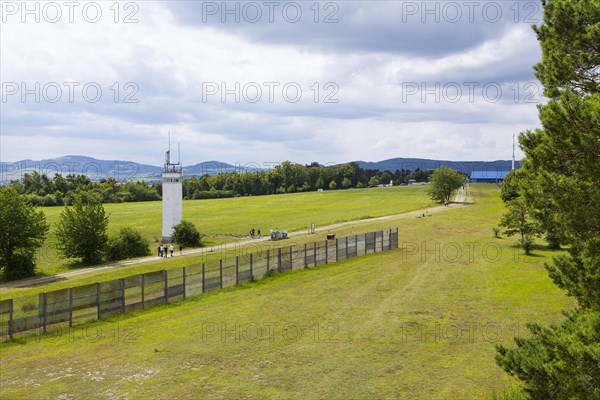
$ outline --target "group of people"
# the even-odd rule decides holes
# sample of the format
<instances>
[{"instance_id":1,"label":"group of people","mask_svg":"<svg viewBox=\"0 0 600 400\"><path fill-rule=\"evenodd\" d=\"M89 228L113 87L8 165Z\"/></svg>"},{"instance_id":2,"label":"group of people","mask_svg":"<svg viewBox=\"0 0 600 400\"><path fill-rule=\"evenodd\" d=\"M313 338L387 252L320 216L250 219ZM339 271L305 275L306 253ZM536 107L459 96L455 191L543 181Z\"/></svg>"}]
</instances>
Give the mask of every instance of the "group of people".
<instances>
[{"instance_id":1,"label":"group of people","mask_svg":"<svg viewBox=\"0 0 600 400\"><path fill-rule=\"evenodd\" d=\"M169 246L161 244L158 247L158 257L168 257L169 251L171 255L171 257L173 257L175 248L173 244ZM179 247L179 251L181 255L182 253L183 247L180 243Z\"/></svg>"},{"instance_id":2,"label":"group of people","mask_svg":"<svg viewBox=\"0 0 600 400\"><path fill-rule=\"evenodd\" d=\"M250 233L250 238L252 239L256 237L259 238L261 237L261 230L259 229L251 228Z\"/></svg>"}]
</instances>

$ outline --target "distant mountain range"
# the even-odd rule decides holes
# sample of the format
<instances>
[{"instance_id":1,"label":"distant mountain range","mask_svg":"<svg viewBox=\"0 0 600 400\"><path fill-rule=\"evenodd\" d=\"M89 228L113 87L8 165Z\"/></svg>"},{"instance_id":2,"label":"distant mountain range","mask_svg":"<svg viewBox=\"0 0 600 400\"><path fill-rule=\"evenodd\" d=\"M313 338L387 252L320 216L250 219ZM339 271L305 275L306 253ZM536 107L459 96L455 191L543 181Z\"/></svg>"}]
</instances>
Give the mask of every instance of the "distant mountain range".
<instances>
[{"instance_id":1,"label":"distant mountain range","mask_svg":"<svg viewBox=\"0 0 600 400\"><path fill-rule=\"evenodd\" d=\"M442 166L447 166L460 172L468 174L472 171L510 171L512 167L512 160L482 161L454 161L412 158L395 158L376 162L355 161L361 168L366 169L388 170L393 172L397 169L401 170L405 169L413 171L417 168L421 170L432 170ZM515 168L520 168L520 161L515 161Z\"/></svg>"},{"instance_id":2,"label":"distant mountain range","mask_svg":"<svg viewBox=\"0 0 600 400\"><path fill-rule=\"evenodd\" d=\"M4 183L21 178L23 173L37 171L52 178L56 172L64 175L71 174L84 174L95 180L112 177L120 181L126 181L144 179L148 181L160 180L162 172L162 167L123 160L101 160L85 156L70 155L62 157L35 161L30 159L13 162L0 162L0 180ZM253 168L249 168L216 161L208 161L183 167L185 176L199 176L207 173L212 175L223 172L256 170Z\"/></svg>"},{"instance_id":3,"label":"distant mountain range","mask_svg":"<svg viewBox=\"0 0 600 400\"><path fill-rule=\"evenodd\" d=\"M11 180L20 179L23 173L37 171L52 178L56 172L64 175L71 174L84 174L95 180L112 177L120 181L126 181L143 179L150 182L160 180L162 171L162 167L122 160L101 160L89 157L74 155L69 155L62 157L35 161L30 159L13 162L0 162L0 183L7 183ZM368 169L388 170L393 172L397 169L407 169L413 171L418 168L422 170L434 169L444 165L464 173L469 173L474 170L502 170L506 171L511 169L511 160L502 160L489 162L479 161L450 161L414 158L394 158L377 162L355 161L361 168ZM184 176L199 176L207 173L213 175L218 173L235 171L242 172L259 170L260 166L237 166L218 161L206 161L194 165L184 166ZM516 162L516 167L520 168L520 163Z\"/></svg>"}]
</instances>

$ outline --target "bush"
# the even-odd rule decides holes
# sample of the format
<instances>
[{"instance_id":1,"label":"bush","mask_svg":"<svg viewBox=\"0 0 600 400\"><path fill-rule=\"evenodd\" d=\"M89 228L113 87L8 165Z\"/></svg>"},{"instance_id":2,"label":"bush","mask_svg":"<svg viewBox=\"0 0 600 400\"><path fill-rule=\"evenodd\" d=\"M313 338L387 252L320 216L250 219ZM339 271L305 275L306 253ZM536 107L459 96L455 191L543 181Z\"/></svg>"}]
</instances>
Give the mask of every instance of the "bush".
<instances>
[{"instance_id":1,"label":"bush","mask_svg":"<svg viewBox=\"0 0 600 400\"><path fill-rule=\"evenodd\" d=\"M548 248L553 249L560 249L561 247L561 240L560 236L557 232L553 231L550 231L546 234L545 239L548 244Z\"/></svg>"},{"instance_id":2,"label":"bush","mask_svg":"<svg viewBox=\"0 0 600 400\"><path fill-rule=\"evenodd\" d=\"M185 247L197 247L201 246L201 240L202 236L199 232L196 227L193 223L189 221L184 220L173 228L174 229L171 240L174 242L184 246Z\"/></svg>"},{"instance_id":3,"label":"bush","mask_svg":"<svg viewBox=\"0 0 600 400\"><path fill-rule=\"evenodd\" d=\"M530 255L532 251L534 244L534 237L531 235L524 235L522 239L519 239L519 245L524 249L525 253L525 254Z\"/></svg>"},{"instance_id":4,"label":"bush","mask_svg":"<svg viewBox=\"0 0 600 400\"><path fill-rule=\"evenodd\" d=\"M31 277L35 275L35 263L32 255L28 255L18 254L14 254L8 262L9 268L5 268L3 276L4 280L7 281L22 279Z\"/></svg>"},{"instance_id":5,"label":"bush","mask_svg":"<svg viewBox=\"0 0 600 400\"><path fill-rule=\"evenodd\" d=\"M493 228L494 237L496 238L500 238L500 233L501 229L497 227L493 227L492 230Z\"/></svg>"},{"instance_id":6,"label":"bush","mask_svg":"<svg viewBox=\"0 0 600 400\"><path fill-rule=\"evenodd\" d=\"M115 261L130 258L146 256L150 254L149 241L142 236L139 232L130 227L123 227L117 236L110 238L107 245L106 256L108 260Z\"/></svg>"},{"instance_id":7,"label":"bush","mask_svg":"<svg viewBox=\"0 0 600 400\"><path fill-rule=\"evenodd\" d=\"M226 198L235 197L235 193L230 190L215 190L203 191L195 190L192 195L192 199L196 200L197 199L209 199Z\"/></svg>"}]
</instances>

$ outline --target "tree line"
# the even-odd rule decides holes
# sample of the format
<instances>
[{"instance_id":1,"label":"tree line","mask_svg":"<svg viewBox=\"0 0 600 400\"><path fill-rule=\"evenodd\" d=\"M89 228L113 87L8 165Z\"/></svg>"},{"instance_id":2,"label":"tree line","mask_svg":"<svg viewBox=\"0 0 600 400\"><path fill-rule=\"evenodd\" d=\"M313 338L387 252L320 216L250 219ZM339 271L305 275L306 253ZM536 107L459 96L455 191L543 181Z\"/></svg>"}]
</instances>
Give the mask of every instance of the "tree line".
<instances>
[{"instance_id":1,"label":"tree line","mask_svg":"<svg viewBox=\"0 0 600 400\"><path fill-rule=\"evenodd\" d=\"M316 163L305 165L285 161L268 171L224 172L213 175L205 174L199 177L184 178L182 185L184 199L200 199L315 191L319 189L329 190L370 187L385 184L401 185L413 180L417 182L427 182L432 171L399 169L393 172L361 168L355 163L324 167ZM34 171L25 173L21 179L11 181L10 185L20 194L24 194L31 204L41 206L55 206L72 205L76 197L85 193L101 203L117 203L162 200L162 182L150 184L142 180L134 182L120 182L112 177L98 181L92 181L86 175L76 174L61 175L57 173L51 178L44 174Z\"/></svg>"},{"instance_id":2,"label":"tree line","mask_svg":"<svg viewBox=\"0 0 600 400\"><path fill-rule=\"evenodd\" d=\"M246 172L242 173L234 172L221 173L214 175L205 174L201 176L184 179L183 184L183 193L184 199L194 199L287 193L304 192L314 191L372 187L381 184L401 185L413 180L417 182L427 182L432 171L423 171L418 168L414 171L399 169L394 172L360 168L357 163L351 163L326 167L316 163L305 165L285 161L268 171Z\"/></svg>"},{"instance_id":3,"label":"tree line","mask_svg":"<svg viewBox=\"0 0 600 400\"><path fill-rule=\"evenodd\" d=\"M144 181L122 183L111 177L96 182L91 180L88 176L81 174L69 174L64 177L60 174L56 173L52 179L45 174L41 174L36 171L24 174L21 180L14 180L9 183L19 194L23 194L31 204L42 206L55 206L72 205L76 197L86 194L91 196L101 203L114 203L148 201L160 200L161 196L156 186L149 185Z\"/></svg>"}]
</instances>

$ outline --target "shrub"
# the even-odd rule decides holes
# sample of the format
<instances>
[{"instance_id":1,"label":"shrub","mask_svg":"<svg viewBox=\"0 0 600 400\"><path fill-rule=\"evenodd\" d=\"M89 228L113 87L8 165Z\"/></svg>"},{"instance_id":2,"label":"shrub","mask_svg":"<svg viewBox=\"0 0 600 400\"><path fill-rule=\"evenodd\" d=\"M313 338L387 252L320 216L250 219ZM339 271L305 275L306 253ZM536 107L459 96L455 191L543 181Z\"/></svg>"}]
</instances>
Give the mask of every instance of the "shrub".
<instances>
[{"instance_id":1,"label":"shrub","mask_svg":"<svg viewBox=\"0 0 600 400\"><path fill-rule=\"evenodd\" d=\"M189 221L183 220L182 222L175 226L171 240L176 243L183 245L185 247L197 247L201 246L201 240L202 236L199 232L196 227L193 223Z\"/></svg>"},{"instance_id":2,"label":"shrub","mask_svg":"<svg viewBox=\"0 0 600 400\"><path fill-rule=\"evenodd\" d=\"M497 227L493 227L492 230L493 228L494 237L496 238L500 238L500 233L501 229Z\"/></svg>"},{"instance_id":3,"label":"shrub","mask_svg":"<svg viewBox=\"0 0 600 400\"><path fill-rule=\"evenodd\" d=\"M3 277L5 281L9 281L31 277L35 275L35 263L32 255L17 254L13 254L13 255L8 263L10 267L4 269Z\"/></svg>"},{"instance_id":4,"label":"shrub","mask_svg":"<svg viewBox=\"0 0 600 400\"><path fill-rule=\"evenodd\" d=\"M118 235L109 239L107 246L106 255L107 259L113 261L130 258L146 256L150 254L149 241L142 236L138 231L130 227L125 227L120 230Z\"/></svg>"},{"instance_id":5,"label":"shrub","mask_svg":"<svg viewBox=\"0 0 600 400\"><path fill-rule=\"evenodd\" d=\"M530 255L533 248L534 242L534 237L531 235L524 235L519 241L520 246L524 249L525 253L525 254Z\"/></svg>"},{"instance_id":6,"label":"shrub","mask_svg":"<svg viewBox=\"0 0 600 400\"><path fill-rule=\"evenodd\" d=\"M560 249L561 247L561 240L560 236L557 232L553 231L550 231L546 233L545 239L548 244L548 248L553 249Z\"/></svg>"}]
</instances>

